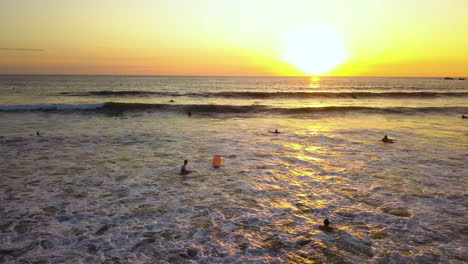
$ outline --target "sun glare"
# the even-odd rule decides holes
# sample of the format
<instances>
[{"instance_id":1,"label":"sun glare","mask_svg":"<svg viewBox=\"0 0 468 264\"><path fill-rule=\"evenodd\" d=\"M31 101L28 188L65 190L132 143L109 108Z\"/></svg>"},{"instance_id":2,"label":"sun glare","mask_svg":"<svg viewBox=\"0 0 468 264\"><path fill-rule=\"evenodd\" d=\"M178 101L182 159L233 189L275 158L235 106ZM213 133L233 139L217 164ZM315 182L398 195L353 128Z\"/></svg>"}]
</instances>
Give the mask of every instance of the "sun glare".
<instances>
[{"instance_id":1,"label":"sun glare","mask_svg":"<svg viewBox=\"0 0 468 264\"><path fill-rule=\"evenodd\" d=\"M320 77L316 76L312 76L314 77L310 77L309 88L320 88Z\"/></svg>"},{"instance_id":2,"label":"sun glare","mask_svg":"<svg viewBox=\"0 0 468 264\"><path fill-rule=\"evenodd\" d=\"M287 36L284 49L284 59L298 68L305 73L315 76L325 74L339 64L344 62L345 56L345 50L343 42L339 35L332 29L328 27L320 25L305 25L292 30Z\"/></svg>"}]
</instances>

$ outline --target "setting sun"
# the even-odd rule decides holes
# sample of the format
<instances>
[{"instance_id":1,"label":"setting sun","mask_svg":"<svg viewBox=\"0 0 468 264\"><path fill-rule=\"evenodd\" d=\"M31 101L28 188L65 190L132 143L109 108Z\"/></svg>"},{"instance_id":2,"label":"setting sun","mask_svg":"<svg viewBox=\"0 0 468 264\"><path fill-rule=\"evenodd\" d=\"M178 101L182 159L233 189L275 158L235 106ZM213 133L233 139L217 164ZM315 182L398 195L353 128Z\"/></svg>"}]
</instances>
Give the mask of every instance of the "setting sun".
<instances>
[{"instance_id":1,"label":"setting sun","mask_svg":"<svg viewBox=\"0 0 468 264\"><path fill-rule=\"evenodd\" d=\"M0 263L420 263L468 263L467 225L468 125L468 0L68 0L0 0L0 91Z\"/></svg>"},{"instance_id":2,"label":"setting sun","mask_svg":"<svg viewBox=\"0 0 468 264\"><path fill-rule=\"evenodd\" d=\"M344 62L345 56L345 50L343 41L337 33L333 29L320 25L306 25L293 29L287 37L284 50L284 59L298 68L305 73L313 75L320 75L326 73L339 64Z\"/></svg>"}]
</instances>

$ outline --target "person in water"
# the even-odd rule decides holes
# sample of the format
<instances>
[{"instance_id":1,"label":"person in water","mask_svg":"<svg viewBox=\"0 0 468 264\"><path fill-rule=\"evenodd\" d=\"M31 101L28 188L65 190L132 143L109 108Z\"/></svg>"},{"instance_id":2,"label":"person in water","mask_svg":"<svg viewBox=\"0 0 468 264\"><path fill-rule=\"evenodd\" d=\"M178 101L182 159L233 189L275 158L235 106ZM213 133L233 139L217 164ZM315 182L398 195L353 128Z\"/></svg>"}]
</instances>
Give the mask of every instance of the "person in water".
<instances>
[{"instance_id":1,"label":"person in water","mask_svg":"<svg viewBox=\"0 0 468 264\"><path fill-rule=\"evenodd\" d=\"M389 138L388 137L386 134L382 140L383 142L388 143L394 143L394 140Z\"/></svg>"},{"instance_id":2,"label":"person in water","mask_svg":"<svg viewBox=\"0 0 468 264\"><path fill-rule=\"evenodd\" d=\"M463 119L467 119L468 117L468 116L462 115L461 118Z\"/></svg>"},{"instance_id":3,"label":"person in water","mask_svg":"<svg viewBox=\"0 0 468 264\"><path fill-rule=\"evenodd\" d=\"M278 134L282 132L277 131L279 130L278 129L274 129L276 130L272 133Z\"/></svg>"},{"instance_id":4,"label":"person in water","mask_svg":"<svg viewBox=\"0 0 468 264\"><path fill-rule=\"evenodd\" d=\"M36 133L36 136L40 136L40 132L38 130Z\"/></svg>"},{"instance_id":5,"label":"person in water","mask_svg":"<svg viewBox=\"0 0 468 264\"><path fill-rule=\"evenodd\" d=\"M320 229L324 231L331 232L333 231L333 227L330 226L331 222L328 219L328 218L324 220L324 225L320 225L319 228Z\"/></svg>"},{"instance_id":6,"label":"person in water","mask_svg":"<svg viewBox=\"0 0 468 264\"><path fill-rule=\"evenodd\" d=\"M193 171L187 170L187 168L186 167L188 163L188 160L184 160L184 165L182 165L180 173L180 175L186 175L192 172Z\"/></svg>"},{"instance_id":7,"label":"person in water","mask_svg":"<svg viewBox=\"0 0 468 264\"><path fill-rule=\"evenodd\" d=\"M188 111L187 113L188 117L191 117L192 115L191 111Z\"/></svg>"}]
</instances>

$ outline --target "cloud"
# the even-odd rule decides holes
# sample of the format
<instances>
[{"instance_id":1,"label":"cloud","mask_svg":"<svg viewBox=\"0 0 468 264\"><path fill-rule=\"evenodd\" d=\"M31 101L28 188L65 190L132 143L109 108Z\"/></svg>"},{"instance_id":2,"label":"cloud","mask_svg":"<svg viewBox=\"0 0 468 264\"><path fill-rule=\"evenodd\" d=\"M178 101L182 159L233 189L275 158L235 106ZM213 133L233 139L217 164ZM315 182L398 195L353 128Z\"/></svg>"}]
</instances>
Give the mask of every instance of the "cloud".
<instances>
[{"instance_id":1,"label":"cloud","mask_svg":"<svg viewBox=\"0 0 468 264\"><path fill-rule=\"evenodd\" d=\"M0 48L0 51L19 51L36 52L41 52L45 50L41 49L27 48Z\"/></svg>"}]
</instances>

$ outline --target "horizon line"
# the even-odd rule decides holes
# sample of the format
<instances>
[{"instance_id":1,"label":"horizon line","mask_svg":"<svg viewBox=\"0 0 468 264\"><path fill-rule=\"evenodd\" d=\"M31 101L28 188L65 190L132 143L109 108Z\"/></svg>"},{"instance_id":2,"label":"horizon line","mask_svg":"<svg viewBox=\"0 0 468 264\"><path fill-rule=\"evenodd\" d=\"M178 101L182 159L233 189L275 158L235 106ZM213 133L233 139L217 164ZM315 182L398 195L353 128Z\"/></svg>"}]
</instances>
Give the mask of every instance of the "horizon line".
<instances>
[{"instance_id":1,"label":"horizon line","mask_svg":"<svg viewBox=\"0 0 468 264\"><path fill-rule=\"evenodd\" d=\"M275 78L279 78L283 77L288 78L309 78L313 77L326 78L466 78L466 76L354 76L350 75L344 76L330 76L326 75L322 76L312 75L256 75L195 75L171 74L167 75L163 74L66 74L44 73L0 73L0 76L64 76L132 76L165 77L248 77L265 78L270 77Z\"/></svg>"}]
</instances>

